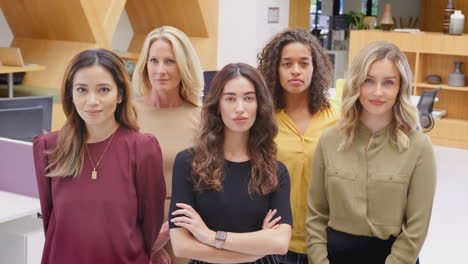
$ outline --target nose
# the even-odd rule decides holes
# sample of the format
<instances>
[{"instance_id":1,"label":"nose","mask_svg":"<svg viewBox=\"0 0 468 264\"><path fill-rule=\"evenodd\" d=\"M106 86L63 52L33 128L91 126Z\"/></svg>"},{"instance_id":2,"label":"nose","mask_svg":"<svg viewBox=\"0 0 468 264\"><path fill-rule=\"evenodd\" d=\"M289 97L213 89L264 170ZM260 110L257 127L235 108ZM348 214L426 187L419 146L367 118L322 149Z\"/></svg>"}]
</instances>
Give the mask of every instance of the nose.
<instances>
[{"instance_id":1,"label":"nose","mask_svg":"<svg viewBox=\"0 0 468 264\"><path fill-rule=\"evenodd\" d=\"M291 72L293 76L298 76L300 73L300 69L298 64L296 63L295 62L291 68Z\"/></svg>"},{"instance_id":2,"label":"nose","mask_svg":"<svg viewBox=\"0 0 468 264\"><path fill-rule=\"evenodd\" d=\"M161 74L167 73L166 72L166 65L165 67L164 63L159 63L156 67L156 73Z\"/></svg>"},{"instance_id":3,"label":"nose","mask_svg":"<svg viewBox=\"0 0 468 264\"><path fill-rule=\"evenodd\" d=\"M243 113L244 111L244 102L243 104L242 100L238 100L238 101L236 105L236 109L235 107L236 114Z\"/></svg>"},{"instance_id":4,"label":"nose","mask_svg":"<svg viewBox=\"0 0 468 264\"><path fill-rule=\"evenodd\" d=\"M87 101L87 105L91 106L99 104L98 103L98 101L97 94L93 92L89 92L87 98L86 97Z\"/></svg>"},{"instance_id":5,"label":"nose","mask_svg":"<svg viewBox=\"0 0 468 264\"><path fill-rule=\"evenodd\" d=\"M378 83L375 88L374 91L374 95L377 96L382 96L383 94L383 90L382 90L383 88L381 84L379 83Z\"/></svg>"}]
</instances>

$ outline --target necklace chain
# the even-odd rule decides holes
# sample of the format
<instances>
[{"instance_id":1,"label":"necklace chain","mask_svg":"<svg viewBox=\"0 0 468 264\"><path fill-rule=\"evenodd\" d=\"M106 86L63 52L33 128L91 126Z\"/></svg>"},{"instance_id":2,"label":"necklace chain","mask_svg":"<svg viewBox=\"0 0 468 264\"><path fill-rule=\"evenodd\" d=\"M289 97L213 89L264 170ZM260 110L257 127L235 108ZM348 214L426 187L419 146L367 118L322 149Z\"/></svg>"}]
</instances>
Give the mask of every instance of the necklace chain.
<instances>
[{"instance_id":1,"label":"necklace chain","mask_svg":"<svg viewBox=\"0 0 468 264\"><path fill-rule=\"evenodd\" d=\"M116 133L117 129L116 131L114 131L108 143L101 156L96 164L96 167L93 162L93 161L89 152L88 146L86 144L86 150L90 161L93 168L92 174L91 177L93 180L97 179L97 168L99 165L103 157L111 143L113 138Z\"/></svg>"}]
</instances>

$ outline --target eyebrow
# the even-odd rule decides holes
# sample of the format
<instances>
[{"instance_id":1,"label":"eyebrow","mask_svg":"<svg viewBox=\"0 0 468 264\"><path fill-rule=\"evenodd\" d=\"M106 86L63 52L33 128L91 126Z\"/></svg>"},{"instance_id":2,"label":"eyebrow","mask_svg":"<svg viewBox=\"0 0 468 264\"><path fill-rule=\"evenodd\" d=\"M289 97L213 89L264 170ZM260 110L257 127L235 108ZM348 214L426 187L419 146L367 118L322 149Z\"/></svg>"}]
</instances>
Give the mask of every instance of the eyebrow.
<instances>
[{"instance_id":1,"label":"eyebrow","mask_svg":"<svg viewBox=\"0 0 468 264\"><path fill-rule=\"evenodd\" d=\"M105 86L112 87L112 85L107 83L100 83L96 85L99 86ZM83 83L77 83L72 86L88 86L87 84Z\"/></svg>"},{"instance_id":2,"label":"eyebrow","mask_svg":"<svg viewBox=\"0 0 468 264\"><path fill-rule=\"evenodd\" d=\"M398 77L396 76L387 76L389 77L384 77L384 79L398 79ZM372 78L376 78L376 77L370 74L367 74L367 76Z\"/></svg>"},{"instance_id":3,"label":"eyebrow","mask_svg":"<svg viewBox=\"0 0 468 264\"><path fill-rule=\"evenodd\" d=\"M161 58L163 59L170 59L175 60L175 56L167 56L165 57ZM152 59L153 58L157 59L157 56L155 55L151 55L147 57L149 58L147 59Z\"/></svg>"},{"instance_id":4,"label":"eyebrow","mask_svg":"<svg viewBox=\"0 0 468 264\"><path fill-rule=\"evenodd\" d=\"M311 57L301 57L300 60L311 60ZM281 58L281 60L292 60L292 58L288 57L284 57L286 58Z\"/></svg>"},{"instance_id":5,"label":"eyebrow","mask_svg":"<svg viewBox=\"0 0 468 264\"><path fill-rule=\"evenodd\" d=\"M222 94L225 95L231 95L235 96L236 94L232 92L226 92ZM257 94L253 91L248 92L244 93L244 95L255 94Z\"/></svg>"}]
</instances>

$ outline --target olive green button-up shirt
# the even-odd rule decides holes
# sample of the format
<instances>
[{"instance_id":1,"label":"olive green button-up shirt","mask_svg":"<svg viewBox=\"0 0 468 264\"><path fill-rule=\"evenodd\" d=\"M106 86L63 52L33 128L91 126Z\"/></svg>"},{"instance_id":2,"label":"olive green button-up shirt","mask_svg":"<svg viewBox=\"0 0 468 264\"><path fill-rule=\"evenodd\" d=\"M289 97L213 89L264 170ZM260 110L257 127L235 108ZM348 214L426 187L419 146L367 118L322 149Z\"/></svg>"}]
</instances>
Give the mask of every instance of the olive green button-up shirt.
<instances>
[{"instance_id":1,"label":"olive green button-up shirt","mask_svg":"<svg viewBox=\"0 0 468 264\"><path fill-rule=\"evenodd\" d=\"M308 195L307 236L307 250L311 264L328 264L326 227L351 234L375 237L386 240L391 236L397 237L385 264L396 263L415 263L427 234L435 190L436 180L436 170L432 144L427 136L418 131L411 134L409 148L401 153L391 139L393 124L373 133L361 123L359 130L351 147L343 152L337 150L342 138L337 126L332 127L324 132L318 143L313 163L311 182Z\"/></svg>"}]
</instances>

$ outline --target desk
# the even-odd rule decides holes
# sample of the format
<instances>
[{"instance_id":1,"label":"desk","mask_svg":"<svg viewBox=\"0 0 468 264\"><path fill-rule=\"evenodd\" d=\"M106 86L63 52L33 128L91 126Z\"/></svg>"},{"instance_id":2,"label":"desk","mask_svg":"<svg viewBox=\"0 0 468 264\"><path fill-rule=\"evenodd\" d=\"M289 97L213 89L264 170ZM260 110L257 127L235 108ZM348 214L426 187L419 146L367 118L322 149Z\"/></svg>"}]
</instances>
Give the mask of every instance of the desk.
<instances>
[{"instance_id":1,"label":"desk","mask_svg":"<svg viewBox=\"0 0 468 264\"><path fill-rule=\"evenodd\" d=\"M1 67L0 65L0 74L4 74L7 73L8 75L8 82L9 98L13 98L13 73L21 72L38 71L45 70L46 68L45 66L37 65L26 66L22 67L12 66L6 66L2 65Z\"/></svg>"},{"instance_id":2,"label":"desk","mask_svg":"<svg viewBox=\"0 0 468 264\"><path fill-rule=\"evenodd\" d=\"M39 199L21 195L16 194L10 192L0 191L0 224L8 221L20 218L26 216L38 213L41 209Z\"/></svg>"}]
</instances>

